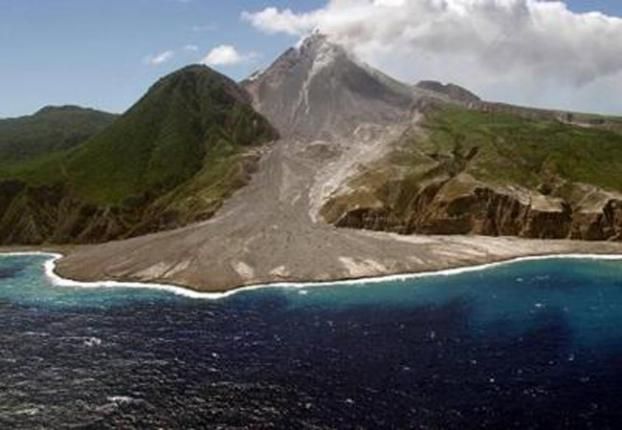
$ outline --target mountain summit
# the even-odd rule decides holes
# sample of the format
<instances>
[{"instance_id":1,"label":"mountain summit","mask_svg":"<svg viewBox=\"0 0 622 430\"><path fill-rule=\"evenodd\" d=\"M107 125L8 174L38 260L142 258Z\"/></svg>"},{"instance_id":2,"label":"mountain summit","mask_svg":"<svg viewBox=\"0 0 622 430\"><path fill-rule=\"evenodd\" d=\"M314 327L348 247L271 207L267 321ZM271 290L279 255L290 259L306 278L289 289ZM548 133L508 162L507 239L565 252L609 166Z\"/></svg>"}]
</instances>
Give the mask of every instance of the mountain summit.
<instances>
[{"instance_id":1,"label":"mountain summit","mask_svg":"<svg viewBox=\"0 0 622 430\"><path fill-rule=\"evenodd\" d=\"M348 134L358 125L365 122L388 123L400 120L413 104L413 89L358 61L341 46L333 42L323 34L315 33L296 47L288 50L274 62L266 71L247 80L242 84L252 96L256 109L269 119L281 132L284 136L295 135L306 137L334 136Z\"/></svg>"},{"instance_id":2,"label":"mountain summit","mask_svg":"<svg viewBox=\"0 0 622 430\"><path fill-rule=\"evenodd\" d=\"M152 86L143 98L110 127L92 139L72 157L67 170L76 177L76 187L83 195L98 203L117 204L128 198L133 198L151 193L155 190L167 191L190 179L202 169L205 163L218 156L213 153L221 149L226 152L232 148L246 148L258 142L264 142L274 137L271 126L253 111L248 94L232 80L205 66L193 65L177 71L161 79ZM107 168L101 169L104 160ZM101 167L85 169L84 166L96 167Z\"/></svg>"}]
</instances>

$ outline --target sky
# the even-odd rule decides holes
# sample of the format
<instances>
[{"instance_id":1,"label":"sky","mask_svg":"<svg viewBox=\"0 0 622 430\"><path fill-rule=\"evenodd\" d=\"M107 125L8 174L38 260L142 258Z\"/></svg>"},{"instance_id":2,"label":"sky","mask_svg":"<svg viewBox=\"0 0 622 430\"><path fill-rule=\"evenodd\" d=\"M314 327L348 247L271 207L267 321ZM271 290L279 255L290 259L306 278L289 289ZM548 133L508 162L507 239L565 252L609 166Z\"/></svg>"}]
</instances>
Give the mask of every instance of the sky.
<instances>
[{"instance_id":1,"label":"sky","mask_svg":"<svg viewBox=\"0 0 622 430\"><path fill-rule=\"evenodd\" d=\"M32 113L46 105L76 104L119 113L125 111L160 77L188 64L201 63L206 64L237 80L269 65L280 53L316 28L351 49L358 58L406 82L414 83L422 79L436 79L464 85L487 99L528 105L607 113L622 114L622 17L622 0L569 0L564 3L542 0L121 0L0 0L0 117L13 117Z\"/></svg>"}]
</instances>

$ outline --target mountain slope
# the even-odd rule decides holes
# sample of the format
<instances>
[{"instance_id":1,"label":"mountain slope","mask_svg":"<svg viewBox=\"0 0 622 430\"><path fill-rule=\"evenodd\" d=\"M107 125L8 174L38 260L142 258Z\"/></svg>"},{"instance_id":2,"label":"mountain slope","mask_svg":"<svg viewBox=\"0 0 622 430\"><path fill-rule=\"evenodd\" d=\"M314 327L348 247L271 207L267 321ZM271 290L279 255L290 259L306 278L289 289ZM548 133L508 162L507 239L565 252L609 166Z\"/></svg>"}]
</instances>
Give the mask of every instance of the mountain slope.
<instances>
[{"instance_id":1,"label":"mountain slope","mask_svg":"<svg viewBox=\"0 0 622 430\"><path fill-rule=\"evenodd\" d=\"M284 135L299 141L323 160L310 184L310 214L314 221L324 220L339 226L412 233L511 235L548 238L609 239L622 238L622 215L615 208L622 192L622 136L618 133L615 119L587 115L518 107L485 102L468 90L456 85L427 81L408 87L359 62L344 49L322 34L314 34L298 47L289 50L264 72L248 80L245 85L254 98L255 106L278 126Z\"/></svg>"},{"instance_id":2,"label":"mountain slope","mask_svg":"<svg viewBox=\"0 0 622 430\"><path fill-rule=\"evenodd\" d=\"M286 136L295 135L305 138L328 138L347 135L362 123L390 124L402 120L414 103L413 90L406 85L400 83L358 62L342 47L332 42L325 35L315 34L308 38L297 48L290 48L264 72L244 82L244 86L253 97L256 109L263 114Z\"/></svg>"},{"instance_id":3,"label":"mountain slope","mask_svg":"<svg viewBox=\"0 0 622 430\"><path fill-rule=\"evenodd\" d=\"M77 146L104 129L114 121L116 115L75 106L62 106L58 107L48 106L32 115L0 120L0 166L38 157L52 152L64 150Z\"/></svg>"},{"instance_id":4,"label":"mountain slope","mask_svg":"<svg viewBox=\"0 0 622 430\"><path fill-rule=\"evenodd\" d=\"M253 111L247 94L232 81L202 66L191 66L166 77L154 85L144 97L111 127L91 140L84 146L70 155L66 166L67 174L76 191L84 198L104 203L120 203L123 198L139 196L150 191L169 189L187 180L199 171L215 150L232 152L273 137L272 127Z\"/></svg>"},{"instance_id":5,"label":"mountain slope","mask_svg":"<svg viewBox=\"0 0 622 430\"><path fill-rule=\"evenodd\" d=\"M268 122L252 109L248 95L231 80L203 66L191 66L165 77L153 86L141 100L109 127L80 146L36 163L23 163L12 167L1 185L12 191L3 192L4 202L0 202L0 236L6 242L88 242L105 240L170 228L210 217L226 197L247 181L258 146L275 138L276 134Z\"/></svg>"},{"instance_id":6,"label":"mountain slope","mask_svg":"<svg viewBox=\"0 0 622 430\"><path fill-rule=\"evenodd\" d=\"M429 110L419 130L410 130L395 142L397 150L369 165L331 198L322 210L327 221L343 226L395 231L399 233L512 235L533 238L568 238L594 240L622 240L622 134L597 127L580 127L553 119L529 118L503 112L490 112L456 106L444 106Z\"/></svg>"},{"instance_id":7,"label":"mountain slope","mask_svg":"<svg viewBox=\"0 0 622 430\"><path fill-rule=\"evenodd\" d=\"M345 49L323 34L315 33L295 47L288 50L263 72L254 75L242 84L253 97L254 107L274 124L291 147L288 151L305 151L310 158L320 162L314 177L308 183L310 199L309 213L313 221L317 221L320 209L330 194L344 186L348 178L357 172L358 167L385 155L390 149L391 143L414 121L418 120L418 108L432 98L424 91L399 82L359 61Z\"/></svg>"}]
</instances>

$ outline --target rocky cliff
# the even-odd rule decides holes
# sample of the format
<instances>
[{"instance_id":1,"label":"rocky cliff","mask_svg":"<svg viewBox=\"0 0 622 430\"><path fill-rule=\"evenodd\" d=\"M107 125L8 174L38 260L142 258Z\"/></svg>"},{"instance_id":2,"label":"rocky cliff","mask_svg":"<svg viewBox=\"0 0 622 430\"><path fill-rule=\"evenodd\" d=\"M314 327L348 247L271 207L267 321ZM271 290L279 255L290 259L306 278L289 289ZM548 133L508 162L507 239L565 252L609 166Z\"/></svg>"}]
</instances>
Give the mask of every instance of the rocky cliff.
<instances>
[{"instance_id":1,"label":"rocky cliff","mask_svg":"<svg viewBox=\"0 0 622 430\"><path fill-rule=\"evenodd\" d=\"M328 199L320 211L324 219L336 226L397 232L403 234L468 234L533 238L599 240L621 240L622 234L622 135L606 130L574 126L554 120L531 119L504 113L454 108L435 108L428 112L426 119L417 130L410 129L393 144L393 153L364 167Z\"/></svg>"},{"instance_id":2,"label":"rocky cliff","mask_svg":"<svg viewBox=\"0 0 622 430\"><path fill-rule=\"evenodd\" d=\"M326 220L340 227L344 227L396 232L402 234L466 234L500 236L515 236L528 238L598 240L622 240L622 194L612 193L591 189L581 201L570 201L562 198L541 195L528 190L511 188L500 189L477 181L466 175L461 175L450 180L426 184L413 191L406 183L398 181L387 185L396 191L386 202L367 196L368 202L352 205L352 196L333 200L322 209ZM404 207L404 198L408 201Z\"/></svg>"}]
</instances>

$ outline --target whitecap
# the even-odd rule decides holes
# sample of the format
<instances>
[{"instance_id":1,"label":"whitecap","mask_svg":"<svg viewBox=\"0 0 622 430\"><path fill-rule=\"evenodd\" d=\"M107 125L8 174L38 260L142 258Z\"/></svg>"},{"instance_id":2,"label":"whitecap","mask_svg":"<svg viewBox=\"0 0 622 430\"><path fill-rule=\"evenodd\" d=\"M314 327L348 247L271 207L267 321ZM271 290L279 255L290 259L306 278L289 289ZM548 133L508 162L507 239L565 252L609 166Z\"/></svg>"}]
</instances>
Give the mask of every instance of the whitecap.
<instances>
[{"instance_id":1,"label":"whitecap","mask_svg":"<svg viewBox=\"0 0 622 430\"><path fill-rule=\"evenodd\" d=\"M119 395L112 395L114 396L109 396L107 397L107 401L112 403L119 404L128 404L133 402L137 400L129 396Z\"/></svg>"},{"instance_id":2,"label":"whitecap","mask_svg":"<svg viewBox=\"0 0 622 430\"><path fill-rule=\"evenodd\" d=\"M85 346L90 347L100 346L102 344L102 340L99 338L95 337L91 337L84 340L83 343Z\"/></svg>"}]
</instances>

